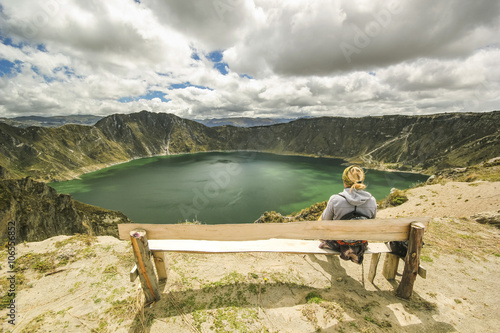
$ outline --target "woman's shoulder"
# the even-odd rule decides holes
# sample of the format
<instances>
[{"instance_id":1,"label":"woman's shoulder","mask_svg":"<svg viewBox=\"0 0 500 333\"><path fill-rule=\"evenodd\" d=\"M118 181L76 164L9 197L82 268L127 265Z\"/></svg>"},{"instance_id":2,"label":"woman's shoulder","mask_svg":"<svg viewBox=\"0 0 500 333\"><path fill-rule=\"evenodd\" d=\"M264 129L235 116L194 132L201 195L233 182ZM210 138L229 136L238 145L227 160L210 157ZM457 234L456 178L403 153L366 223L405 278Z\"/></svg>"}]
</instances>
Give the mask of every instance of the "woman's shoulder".
<instances>
[{"instance_id":1,"label":"woman's shoulder","mask_svg":"<svg viewBox=\"0 0 500 333\"><path fill-rule=\"evenodd\" d=\"M372 194L368 191L364 190L358 190L358 193L362 193L365 196L371 198L369 199L373 199L376 200Z\"/></svg>"},{"instance_id":2,"label":"woman's shoulder","mask_svg":"<svg viewBox=\"0 0 500 333\"><path fill-rule=\"evenodd\" d=\"M367 201L372 203L373 205L377 206L377 201L376 199L371 193L367 192L370 196L368 200Z\"/></svg>"},{"instance_id":3,"label":"woman's shoulder","mask_svg":"<svg viewBox=\"0 0 500 333\"><path fill-rule=\"evenodd\" d=\"M345 197L341 194L343 193L337 193L330 196L329 201L333 201L346 200L344 199Z\"/></svg>"}]
</instances>

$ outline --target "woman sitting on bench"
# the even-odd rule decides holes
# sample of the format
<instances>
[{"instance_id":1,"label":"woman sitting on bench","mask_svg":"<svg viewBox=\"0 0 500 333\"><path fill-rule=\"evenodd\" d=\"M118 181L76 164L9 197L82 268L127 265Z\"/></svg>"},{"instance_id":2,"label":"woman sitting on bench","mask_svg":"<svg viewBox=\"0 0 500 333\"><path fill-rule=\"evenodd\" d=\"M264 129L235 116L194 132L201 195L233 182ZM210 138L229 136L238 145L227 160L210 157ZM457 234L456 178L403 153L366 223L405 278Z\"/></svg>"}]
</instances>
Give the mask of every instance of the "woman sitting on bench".
<instances>
[{"instance_id":1,"label":"woman sitting on bench","mask_svg":"<svg viewBox=\"0 0 500 333\"><path fill-rule=\"evenodd\" d=\"M359 167L352 165L344 170L342 178L345 188L343 192L331 196L326 207L319 220L334 220L371 219L375 218L377 210L377 204L375 198L368 192L363 190L367 187L363 182L365 178L363 170ZM331 249L340 252L340 257L345 260L350 260L356 263L361 264L363 260L363 255L367 248L367 240L322 240L319 247Z\"/></svg>"}]
</instances>

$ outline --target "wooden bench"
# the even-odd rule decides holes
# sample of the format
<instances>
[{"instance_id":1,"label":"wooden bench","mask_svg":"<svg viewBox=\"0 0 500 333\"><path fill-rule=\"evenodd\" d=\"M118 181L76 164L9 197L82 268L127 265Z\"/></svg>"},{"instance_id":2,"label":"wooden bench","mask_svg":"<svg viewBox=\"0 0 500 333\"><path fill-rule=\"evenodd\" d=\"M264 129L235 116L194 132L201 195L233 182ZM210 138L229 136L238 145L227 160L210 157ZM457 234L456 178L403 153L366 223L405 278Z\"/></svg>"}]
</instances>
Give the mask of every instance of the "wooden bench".
<instances>
[{"instance_id":1,"label":"wooden bench","mask_svg":"<svg viewBox=\"0 0 500 333\"><path fill-rule=\"evenodd\" d=\"M119 237L123 240L131 240L137 266L131 272L131 282L139 276L146 299L146 304L160 299L158 280L167 279L167 267L164 252L209 253L271 252L302 254L338 255L338 252L319 248L319 239L367 239L369 243L367 254L372 254L368 279L373 282L381 253L386 253L383 275L390 280L395 278L398 266L399 258L391 253L386 244L379 242L409 240L408 254L404 260L405 264L401 281L396 291L397 295L404 298L410 298L417 273L425 278L425 270L419 266L423 235L430 218L420 217L416 218L395 218L349 221L307 221L303 222L259 224L254 223L210 225L186 224L119 224ZM156 275L151 260L152 255L156 268Z\"/></svg>"}]
</instances>

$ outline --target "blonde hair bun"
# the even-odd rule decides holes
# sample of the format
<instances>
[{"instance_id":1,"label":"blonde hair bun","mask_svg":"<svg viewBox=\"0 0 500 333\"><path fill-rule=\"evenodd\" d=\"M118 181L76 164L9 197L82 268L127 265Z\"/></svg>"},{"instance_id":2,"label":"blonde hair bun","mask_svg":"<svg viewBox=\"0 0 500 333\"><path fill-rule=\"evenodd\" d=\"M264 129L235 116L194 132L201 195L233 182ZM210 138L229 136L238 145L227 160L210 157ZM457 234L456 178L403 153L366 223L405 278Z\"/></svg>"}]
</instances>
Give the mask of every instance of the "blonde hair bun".
<instances>
[{"instance_id":1,"label":"blonde hair bun","mask_svg":"<svg viewBox=\"0 0 500 333\"><path fill-rule=\"evenodd\" d=\"M365 189L367 185L363 184L365 177L365 176L364 172L362 168L354 165L350 166L344 170L342 178L344 183L346 187L350 187L351 189L360 190Z\"/></svg>"}]
</instances>

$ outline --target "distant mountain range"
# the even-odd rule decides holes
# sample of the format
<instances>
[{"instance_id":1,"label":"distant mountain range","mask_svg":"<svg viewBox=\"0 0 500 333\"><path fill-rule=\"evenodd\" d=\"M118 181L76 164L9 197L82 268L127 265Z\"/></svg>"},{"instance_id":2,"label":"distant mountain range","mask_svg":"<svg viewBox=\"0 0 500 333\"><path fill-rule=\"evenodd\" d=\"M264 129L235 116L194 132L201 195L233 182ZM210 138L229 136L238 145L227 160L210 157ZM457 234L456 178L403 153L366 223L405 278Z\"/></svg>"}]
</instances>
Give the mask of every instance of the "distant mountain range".
<instances>
[{"instance_id":1,"label":"distant mountain range","mask_svg":"<svg viewBox=\"0 0 500 333\"><path fill-rule=\"evenodd\" d=\"M57 127L69 124L92 125L96 124L104 116L86 115L70 115L68 116L54 116L50 117L34 116L24 116L12 118L0 118L0 122L2 122L15 127L26 128L31 126L46 127ZM226 126L244 127L265 126L281 123L286 123L296 119L294 118L262 118L240 117L233 117L229 118L192 119L209 127Z\"/></svg>"},{"instance_id":2,"label":"distant mountain range","mask_svg":"<svg viewBox=\"0 0 500 333\"><path fill-rule=\"evenodd\" d=\"M46 127L57 127L70 124L87 125L93 125L103 118L103 116L85 115L74 115L70 116L55 116L51 117L31 116L26 116L11 118L0 118L0 121L8 125L21 128L26 128L31 126ZM284 123L288 123L296 118L261 118L239 117L234 117L230 118L192 119L208 127L225 126L248 127L259 126L265 126Z\"/></svg>"},{"instance_id":3,"label":"distant mountain range","mask_svg":"<svg viewBox=\"0 0 500 333\"><path fill-rule=\"evenodd\" d=\"M209 127L226 126L244 127L267 126L282 123L287 123L296 119L292 118L261 118L239 117L234 117L230 118L216 118L200 120L193 119Z\"/></svg>"},{"instance_id":4,"label":"distant mountain range","mask_svg":"<svg viewBox=\"0 0 500 333\"><path fill-rule=\"evenodd\" d=\"M389 116L356 118L328 117L296 120L288 123L254 127L235 127L231 126L211 127L170 114L143 111L138 113L112 115L99 120L94 126L66 125L55 128L38 127L18 128L0 123L0 163L11 177L29 176L44 181L71 179L83 173L101 168L109 165L147 156L210 151L252 150L273 153L336 157L375 166L381 164L395 168L431 173L443 168L465 166L481 162L500 155L500 112L472 113L454 113L420 116Z\"/></svg>"},{"instance_id":5,"label":"distant mountain range","mask_svg":"<svg viewBox=\"0 0 500 333\"><path fill-rule=\"evenodd\" d=\"M102 116L86 115L70 115L68 116L55 116L51 117L31 116L24 116L12 118L1 118L0 116L0 121L9 125L22 128L26 128L31 126L46 127L57 127L68 124L93 125L98 121L103 118Z\"/></svg>"}]
</instances>

